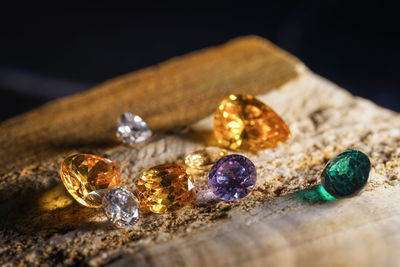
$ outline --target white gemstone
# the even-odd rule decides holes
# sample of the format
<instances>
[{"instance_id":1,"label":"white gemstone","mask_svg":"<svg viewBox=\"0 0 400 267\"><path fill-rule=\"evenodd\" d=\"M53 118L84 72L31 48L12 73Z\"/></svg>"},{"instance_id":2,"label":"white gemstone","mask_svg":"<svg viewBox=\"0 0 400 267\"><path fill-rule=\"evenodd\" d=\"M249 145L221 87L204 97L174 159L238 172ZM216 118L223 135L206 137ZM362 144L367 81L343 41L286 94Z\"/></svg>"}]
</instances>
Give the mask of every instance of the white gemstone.
<instances>
[{"instance_id":1,"label":"white gemstone","mask_svg":"<svg viewBox=\"0 0 400 267\"><path fill-rule=\"evenodd\" d=\"M133 115L132 113L125 113L119 116L118 122L117 137L124 143L129 145L142 142L151 137L152 133L150 129L141 117L137 115Z\"/></svg>"},{"instance_id":2,"label":"white gemstone","mask_svg":"<svg viewBox=\"0 0 400 267\"><path fill-rule=\"evenodd\" d=\"M131 227L135 225L140 219L141 213L138 201L136 197L129 191L125 189L121 188L113 188L104 196L103 201L102 207L105 214L108 218L116 227L120 228Z\"/></svg>"}]
</instances>

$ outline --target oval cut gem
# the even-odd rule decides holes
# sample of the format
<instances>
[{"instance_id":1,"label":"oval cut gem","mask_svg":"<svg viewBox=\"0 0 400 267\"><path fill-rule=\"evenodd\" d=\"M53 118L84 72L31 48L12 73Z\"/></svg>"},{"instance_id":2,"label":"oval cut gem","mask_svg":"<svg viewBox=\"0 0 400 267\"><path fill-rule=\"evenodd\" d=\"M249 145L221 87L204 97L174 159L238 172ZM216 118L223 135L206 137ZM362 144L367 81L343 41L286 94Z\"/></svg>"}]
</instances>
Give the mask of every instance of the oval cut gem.
<instances>
[{"instance_id":1,"label":"oval cut gem","mask_svg":"<svg viewBox=\"0 0 400 267\"><path fill-rule=\"evenodd\" d=\"M361 152L356 150L347 150L336 157L327 164L322 174L322 184L325 190L335 198L342 198L354 196L360 192L366 185L368 181L369 173L371 168L371 164L368 156Z\"/></svg>"},{"instance_id":2,"label":"oval cut gem","mask_svg":"<svg viewBox=\"0 0 400 267\"><path fill-rule=\"evenodd\" d=\"M233 201L241 199L250 193L253 189L256 183L256 178L257 176L255 167L251 160L241 155L232 154L223 157L213 165L209 174L209 186L213 193L219 198L226 201Z\"/></svg>"},{"instance_id":3,"label":"oval cut gem","mask_svg":"<svg viewBox=\"0 0 400 267\"><path fill-rule=\"evenodd\" d=\"M68 192L82 205L93 208L100 208L102 204L102 197L109 189L120 186L120 165L107 159L95 155L87 154L76 154L65 159L60 168L60 176Z\"/></svg>"},{"instance_id":4,"label":"oval cut gem","mask_svg":"<svg viewBox=\"0 0 400 267\"><path fill-rule=\"evenodd\" d=\"M227 148L235 150L235 149L242 148L254 151L260 150L277 146L288 140L291 136L288 126L285 123L271 108L252 96L250 95L232 95L220 102L214 116L214 133L218 143Z\"/></svg>"},{"instance_id":5,"label":"oval cut gem","mask_svg":"<svg viewBox=\"0 0 400 267\"><path fill-rule=\"evenodd\" d=\"M137 188L137 192L142 210L148 210L154 213L162 214L177 211L192 201L194 194L194 189L192 177L186 170L185 168L177 164L161 164L163 165L158 165L147 170L142 174L138 181Z\"/></svg>"}]
</instances>

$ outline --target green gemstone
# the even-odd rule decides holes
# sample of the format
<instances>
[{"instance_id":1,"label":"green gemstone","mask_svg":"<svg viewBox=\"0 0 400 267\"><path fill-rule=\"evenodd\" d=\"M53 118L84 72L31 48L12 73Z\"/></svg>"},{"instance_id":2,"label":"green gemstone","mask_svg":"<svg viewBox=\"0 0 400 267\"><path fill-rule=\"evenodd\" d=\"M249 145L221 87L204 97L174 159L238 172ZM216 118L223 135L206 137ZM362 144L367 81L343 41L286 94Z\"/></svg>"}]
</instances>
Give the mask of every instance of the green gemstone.
<instances>
[{"instance_id":1,"label":"green gemstone","mask_svg":"<svg viewBox=\"0 0 400 267\"><path fill-rule=\"evenodd\" d=\"M371 164L368 156L361 152L356 150L349 150L340 154L328 163L322 174L322 184L326 191L334 197L339 198L351 197L359 193L364 188L368 181L369 172L371 168Z\"/></svg>"}]
</instances>

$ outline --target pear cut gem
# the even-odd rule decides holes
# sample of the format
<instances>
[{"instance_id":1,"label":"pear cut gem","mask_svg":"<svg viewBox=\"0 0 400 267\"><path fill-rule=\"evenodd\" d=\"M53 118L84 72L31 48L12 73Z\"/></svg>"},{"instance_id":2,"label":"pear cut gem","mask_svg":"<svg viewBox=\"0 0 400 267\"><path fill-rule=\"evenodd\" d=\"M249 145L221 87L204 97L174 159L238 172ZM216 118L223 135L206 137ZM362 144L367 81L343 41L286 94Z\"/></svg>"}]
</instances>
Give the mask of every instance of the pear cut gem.
<instances>
[{"instance_id":1,"label":"pear cut gem","mask_svg":"<svg viewBox=\"0 0 400 267\"><path fill-rule=\"evenodd\" d=\"M95 155L87 154L76 154L65 159L62 164L60 170L60 176L63 183L69 193L82 205L93 208L100 208L102 204L102 198L109 189L120 186L120 165L107 159Z\"/></svg>"},{"instance_id":2,"label":"pear cut gem","mask_svg":"<svg viewBox=\"0 0 400 267\"><path fill-rule=\"evenodd\" d=\"M225 147L233 150L240 149L255 151L278 146L290 138L291 136L289 128L274 110L251 95L232 95L221 102L216 111L214 117L214 133L218 143Z\"/></svg>"}]
</instances>

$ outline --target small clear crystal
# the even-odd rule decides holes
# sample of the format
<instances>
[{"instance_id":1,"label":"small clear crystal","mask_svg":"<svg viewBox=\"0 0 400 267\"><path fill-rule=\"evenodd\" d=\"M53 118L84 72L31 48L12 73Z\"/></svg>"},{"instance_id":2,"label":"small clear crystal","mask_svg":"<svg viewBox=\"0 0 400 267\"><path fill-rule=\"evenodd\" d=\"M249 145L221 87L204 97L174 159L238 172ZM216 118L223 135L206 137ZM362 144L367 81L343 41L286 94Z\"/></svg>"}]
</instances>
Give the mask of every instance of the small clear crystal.
<instances>
[{"instance_id":1,"label":"small clear crystal","mask_svg":"<svg viewBox=\"0 0 400 267\"><path fill-rule=\"evenodd\" d=\"M152 132L145 122L141 117L137 115L133 115L132 113L125 113L121 114L118 120L117 137L124 143L129 145L142 142L152 136Z\"/></svg>"},{"instance_id":2,"label":"small clear crystal","mask_svg":"<svg viewBox=\"0 0 400 267\"><path fill-rule=\"evenodd\" d=\"M125 189L121 188L114 188L107 192L107 193L103 199L103 210L105 214L108 218L116 227L121 228L131 227L135 225L140 219L141 213L138 201L136 197L129 191Z\"/></svg>"}]
</instances>

